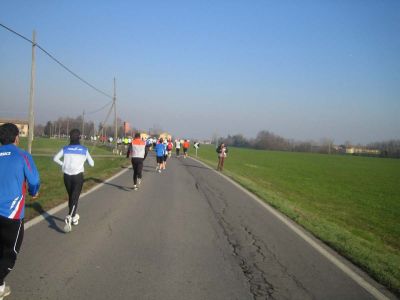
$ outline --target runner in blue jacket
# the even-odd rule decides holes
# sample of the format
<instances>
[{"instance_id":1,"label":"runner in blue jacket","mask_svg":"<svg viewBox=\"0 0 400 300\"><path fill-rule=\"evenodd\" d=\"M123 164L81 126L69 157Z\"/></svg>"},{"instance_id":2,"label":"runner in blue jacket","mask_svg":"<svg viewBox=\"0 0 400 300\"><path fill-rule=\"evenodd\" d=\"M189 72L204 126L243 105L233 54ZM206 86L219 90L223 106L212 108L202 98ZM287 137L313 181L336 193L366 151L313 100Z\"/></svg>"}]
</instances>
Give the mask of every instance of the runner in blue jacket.
<instances>
[{"instance_id":1,"label":"runner in blue jacket","mask_svg":"<svg viewBox=\"0 0 400 300\"><path fill-rule=\"evenodd\" d=\"M157 162L157 166L156 171L157 169L160 174L163 167L164 161L164 156L166 153L166 149L163 143L163 139L161 138L160 138L158 143L156 144L155 149Z\"/></svg>"},{"instance_id":2,"label":"runner in blue jacket","mask_svg":"<svg viewBox=\"0 0 400 300\"><path fill-rule=\"evenodd\" d=\"M11 293L10 287L5 284L4 279L13 268L23 240L24 232L24 216L25 196L26 190L35 199L38 195L40 184L40 179L38 171L30 154L17 147L19 143L19 131L17 126L11 123L6 123L0 126L0 157L0 300L7 296Z\"/></svg>"}]
</instances>

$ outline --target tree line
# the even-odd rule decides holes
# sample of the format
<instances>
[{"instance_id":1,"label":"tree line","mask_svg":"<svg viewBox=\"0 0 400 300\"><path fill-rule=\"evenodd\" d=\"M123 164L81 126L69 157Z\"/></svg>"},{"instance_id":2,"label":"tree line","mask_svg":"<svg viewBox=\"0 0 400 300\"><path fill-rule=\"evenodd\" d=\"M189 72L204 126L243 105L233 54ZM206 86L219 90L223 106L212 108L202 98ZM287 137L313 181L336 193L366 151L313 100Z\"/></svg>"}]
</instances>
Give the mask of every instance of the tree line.
<instances>
[{"instance_id":1,"label":"tree line","mask_svg":"<svg viewBox=\"0 0 400 300\"><path fill-rule=\"evenodd\" d=\"M259 132L255 138L247 138L241 134L229 135L225 137L218 139L219 143L224 143L229 146L250 148L264 150L284 151L303 152L308 152L330 154L346 153L346 148L353 147L368 149L373 149L380 150L379 156L384 157L400 158L400 140L394 140L381 142L371 143L367 145L360 145L362 144L352 145L349 141L342 145L334 145L334 139L324 138L317 142L312 140L304 141L298 141L291 139L287 139L269 131L264 130ZM214 139L213 144L217 141Z\"/></svg>"},{"instance_id":2,"label":"tree line","mask_svg":"<svg viewBox=\"0 0 400 300\"><path fill-rule=\"evenodd\" d=\"M114 126L105 125L100 122L97 127L93 121L88 120L84 120L82 116L79 116L75 118L67 117L59 117L58 119L51 121L47 121L45 125L39 124L35 126L35 136L60 137L68 137L70 129L76 128L80 130L84 138L89 138L92 136L97 136L101 135L114 137ZM117 119L118 133L119 137L124 135L124 125L122 119ZM135 129L131 129L130 131L135 131Z\"/></svg>"}]
</instances>

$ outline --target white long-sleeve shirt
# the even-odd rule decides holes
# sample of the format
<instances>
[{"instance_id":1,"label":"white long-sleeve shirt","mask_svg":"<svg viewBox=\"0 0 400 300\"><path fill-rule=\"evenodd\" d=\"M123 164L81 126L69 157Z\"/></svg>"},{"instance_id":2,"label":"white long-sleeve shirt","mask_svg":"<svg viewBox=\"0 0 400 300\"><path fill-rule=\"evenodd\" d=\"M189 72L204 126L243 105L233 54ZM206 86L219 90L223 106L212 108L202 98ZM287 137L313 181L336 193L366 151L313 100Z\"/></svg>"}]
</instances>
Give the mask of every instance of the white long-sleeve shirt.
<instances>
[{"instance_id":1,"label":"white long-sleeve shirt","mask_svg":"<svg viewBox=\"0 0 400 300\"><path fill-rule=\"evenodd\" d=\"M62 167L62 171L66 174L71 175L76 175L80 173L84 172L84 164L87 159L89 165L93 167L94 166L94 162L86 147L78 144L79 145L69 145L62 148L55 156L53 160ZM59 159L64 156L64 160L62 161Z\"/></svg>"}]
</instances>

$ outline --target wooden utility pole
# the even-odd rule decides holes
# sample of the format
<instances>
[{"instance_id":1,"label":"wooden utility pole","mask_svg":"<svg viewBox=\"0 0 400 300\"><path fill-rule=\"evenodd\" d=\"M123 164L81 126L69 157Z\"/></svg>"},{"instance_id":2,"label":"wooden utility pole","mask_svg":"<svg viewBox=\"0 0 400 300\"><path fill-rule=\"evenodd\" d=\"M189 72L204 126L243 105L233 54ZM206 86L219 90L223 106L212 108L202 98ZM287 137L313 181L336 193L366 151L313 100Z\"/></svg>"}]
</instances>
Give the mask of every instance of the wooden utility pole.
<instances>
[{"instance_id":1,"label":"wooden utility pole","mask_svg":"<svg viewBox=\"0 0 400 300\"><path fill-rule=\"evenodd\" d=\"M114 127L115 127L114 132L114 136L115 150L117 147L117 138L118 132L117 123L117 119L116 102L116 81L114 76L114 93L113 97L114 113Z\"/></svg>"},{"instance_id":2,"label":"wooden utility pole","mask_svg":"<svg viewBox=\"0 0 400 300\"><path fill-rule=\"evenodd\" d=\"M34 111L33 107L34 97L35 75L35 55L36 37L36 33L34 29L32 39L32 54L31 75L30 91L29 106L29 118L28 139L28 152L31 153L32 151L32 144L34 133Z\"/></svg>"},{"instance_id":3,"label":"wooden utility pole","mask_svg":"<svg viewBox=\"0 0 400 300\"><path fill-rule=\"evenodd\" d=\"M85 110L83 110L82 119L82 126L81 139L82 144L84 141L84 132L85 116Z\"/></svg>"}]
</instances>

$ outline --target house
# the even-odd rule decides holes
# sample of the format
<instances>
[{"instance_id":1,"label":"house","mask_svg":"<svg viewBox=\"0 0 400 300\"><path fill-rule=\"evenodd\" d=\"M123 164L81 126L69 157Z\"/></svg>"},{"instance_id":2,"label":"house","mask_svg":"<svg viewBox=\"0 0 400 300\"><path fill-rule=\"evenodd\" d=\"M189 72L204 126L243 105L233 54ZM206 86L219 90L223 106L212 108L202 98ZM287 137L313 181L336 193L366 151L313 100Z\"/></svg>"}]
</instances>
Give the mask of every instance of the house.
<instances>
[{"instance_id":1,"label":"house","mask_svg":"<svg viewBox=\"0 0 400 300\"><path fill-rule=\"evenodd\" d=\"M28 136L29 122L25 120L7 119L0 119L0 125L2 125L6 123L11 123L15 124L18 128L20 133L19 132L20 137L26 137Z\"/></svg>"},{"instance_id":2,"label":"house","mask_svg":"<svg viewBox=\"0 0 400 300\"><path fill-rule=\"evenodd\" d=\"M140 132L140 138L143 140L147 140L148 136L149 137L147 133L142 132L141 134Z\"/></svg>"},{"instance_id":3,"label":"house","mask_svg":"<svg viewBox=\"0 0 400 300\"><path fill-rule=\"evenodd\" d=\"M379 155L380 153L380 151L375 149L369 149L358 147L350 147L346 148L346 154L365 155Z\"/></svg>"},{"instance_id":4,"label":"house","mask_svg":"<svg viewBox=\"0 0 400 300\"><path fill-rule=\"evenodd\" d=\"M163 140L171 140L172 138L172 137L169 133L163 132L165 133L161 133L159 136L159 138L163 138Z\"/></svg>"}]
</instances>

